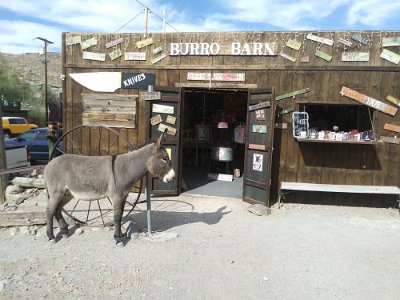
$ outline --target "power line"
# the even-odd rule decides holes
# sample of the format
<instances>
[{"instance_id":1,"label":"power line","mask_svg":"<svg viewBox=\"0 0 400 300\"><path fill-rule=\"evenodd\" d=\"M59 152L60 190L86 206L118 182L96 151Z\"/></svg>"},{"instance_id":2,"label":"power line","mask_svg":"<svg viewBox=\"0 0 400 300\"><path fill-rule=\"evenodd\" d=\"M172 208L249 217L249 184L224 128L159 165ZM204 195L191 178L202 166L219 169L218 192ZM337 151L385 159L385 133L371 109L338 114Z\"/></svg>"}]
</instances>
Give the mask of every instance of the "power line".
<instances>
[{"instance_id":1,"label":"power line","mask_svg":"<svg viewBox=\"0 0 400 300\"><path fill-rule=\"evenodd\" d=\"M144 12L142 11L143 12L139 12L136 16L131 19L126 23L114 32L116 33L120 30L126 26L136 18Z\"/></svg>"}]
</instances>

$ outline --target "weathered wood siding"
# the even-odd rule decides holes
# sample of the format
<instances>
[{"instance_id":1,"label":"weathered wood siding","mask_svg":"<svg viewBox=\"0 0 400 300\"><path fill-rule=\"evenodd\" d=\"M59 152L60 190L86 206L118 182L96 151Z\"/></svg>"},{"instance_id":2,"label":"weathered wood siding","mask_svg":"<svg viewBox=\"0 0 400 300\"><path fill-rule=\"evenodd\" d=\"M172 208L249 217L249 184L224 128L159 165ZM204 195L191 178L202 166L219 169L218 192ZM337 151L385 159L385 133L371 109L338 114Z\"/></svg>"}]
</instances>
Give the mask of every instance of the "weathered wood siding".
<instances>
[{"instance_id":1,"label":"weathered wood siding","mask_svg":"<svg viewBox=\"0 0 400 300\"><path fill-rule=\"evenodd\" d=\"M376 32L281 32L185 33L151 34L152 43L139 49L137 43L146 39L140 34L108 34L64 33L63 41L65 85L64 90L64 126L67 130L81 124L84 108L82 100L82 93L94 93L75 82L69 77L69 73L106 71L123 72L147 72L156 74L156 86L183 87L265 88L273 87L277 96L309 87L309 92L292 98L287 98L277 102L277 111L289 108L298 109L301 103L353 104L357 102L340 95L341 88L345 86L386 103L393 105L385 99L389 95L400 98L400 66L381 57L384 48L399 54L398 47L383 48L383 38L400 36L400 32ZM277 129L275 136L275 155L278 159L273 167L273 172L280 180L317 183L395 185L400 187L400 180L398 164L400 160L400 146L396 144L384 143L377 145L365 145L310 143L299 143L292 137L291 114L284 114L277 117L278 123L288 123L288 129ZM221 47L219 55L169 55L170 43L219 43ZM137 100L136 128L123 129L124 134L133 145L144 144L149 120L146 117L144 101ZM191 81L187 79L188 72L245 72L245 82L229 82ZM275 55L230 55L232 42L249 43L266 43L275 49ZM83 51L80 44L66 45L64 40L80 36L82 41L96 38L97 43L84 51L105 53L105 61L83 60ZM380 112L375 112L373 123L376 133L382 136L394 136L393 132L383 128L386 123L400 124L400 115L391 116ZM342 61L342 53L361 52L364 58L369 53L369 61ZM126 52L144 52L147 60L125 60ZM75 133L73 139L78 141L88 139L96 140L96 133ZM306 38L309 33L324 39L334 41L332 46ZM119 89L113 94L120 95L137 96L139 91ZM330 62L315 55L317 49L332 57ZM350 38L354 33L370 41L363 44ZM352 44L351 49L345 49L339 40L347 38ZM292 49L293 43L288 40L295 40L303 44L299 50ZM108 55L117 49L121 49L121 55L116 58ZM280 55L281 52L295 58L294 62ZM309 63L300 62L303 56L309 56ZM154 55L153 50L162 46L163 51ZM114 41L119 41L117 45L106 48ZM358 58L359 54L345 56ZM159 60L161 54L166 57ZM90 153L90 148L84 151Z\"/></svg>"}]
</instances>

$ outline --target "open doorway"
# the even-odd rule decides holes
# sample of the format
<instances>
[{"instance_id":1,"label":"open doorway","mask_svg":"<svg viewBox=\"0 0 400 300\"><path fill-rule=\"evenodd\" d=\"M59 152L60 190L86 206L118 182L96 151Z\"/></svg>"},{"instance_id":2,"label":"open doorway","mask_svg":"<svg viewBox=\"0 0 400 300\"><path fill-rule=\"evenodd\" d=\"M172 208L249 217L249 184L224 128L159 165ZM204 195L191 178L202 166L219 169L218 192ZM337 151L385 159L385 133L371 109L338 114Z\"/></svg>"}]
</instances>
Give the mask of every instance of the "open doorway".
<instances>
[{"instance_id":1,"label":"open doorway","mask_svg":"<svg viewBox=\"0 0 400 300\"><path fill-rule=\"evenodd\" d=\"M247 90L221 89L185 89L183 98L182 129L182 192L193 194L237 198L242 198L245 146L246 113L248 94Z\"/></svg>"}]
</instances>

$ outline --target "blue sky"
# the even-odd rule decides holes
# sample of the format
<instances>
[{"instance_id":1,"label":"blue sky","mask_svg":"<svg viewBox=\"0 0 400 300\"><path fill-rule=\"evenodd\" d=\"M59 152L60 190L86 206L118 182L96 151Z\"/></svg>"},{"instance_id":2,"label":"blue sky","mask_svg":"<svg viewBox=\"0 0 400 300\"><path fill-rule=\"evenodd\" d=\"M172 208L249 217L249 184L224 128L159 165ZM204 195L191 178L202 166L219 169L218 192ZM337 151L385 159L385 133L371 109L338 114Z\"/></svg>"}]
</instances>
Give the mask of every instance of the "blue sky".
<instances>
[{"instance_id":1,"label":"blue sky","mask_svg":"<svg viewBox=\"0 0 400 300\"><path fill-rule=\"evenodd\" d=\"M143 32L144 22L144 5L150 8L149 23L149 32L163 32L163 27L162 17L165 10L167 23L171 25L166 27L166 32L209 32L232 31L298 31L305 30L309 31L324 30L400 30L400 0L389 1L377 0L219 0L212 1L208 0L197 1L189 0L115 0L111 1L99 0L33 0L0 0L0 52L17 54L38 52L43 43L39 40L32 40L38 36L43 37L55 43L49 46L48 51L57 52L61 51L61 32L99 32L112 33L128 22L130 22L118 32Z\"/></svg>"}]
</instances>

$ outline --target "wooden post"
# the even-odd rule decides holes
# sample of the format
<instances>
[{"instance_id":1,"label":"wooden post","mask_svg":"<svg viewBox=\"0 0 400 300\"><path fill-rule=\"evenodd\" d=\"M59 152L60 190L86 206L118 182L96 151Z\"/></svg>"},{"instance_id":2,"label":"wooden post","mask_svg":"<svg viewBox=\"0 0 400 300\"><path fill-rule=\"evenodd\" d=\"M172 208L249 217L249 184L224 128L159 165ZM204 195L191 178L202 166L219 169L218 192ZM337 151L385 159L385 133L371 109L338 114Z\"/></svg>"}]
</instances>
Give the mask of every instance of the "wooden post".
<instances>
[{"instance_id":1,"label":"wooden post","mask_svg":"<svg viewBox=\"0 0 400 300\"><path fill-rule=\"evenodd\" d=\"M6 168L6 160L4 142L3 126L1 121L0 126L0 170L5 170ZM7 175L0 175L0 203L4 203L6 201L5 194L5 190L7 186ZM0 105L0 116L2 119L3 113L3 102L1 98Z\"/></svg>"}]
</instances>

